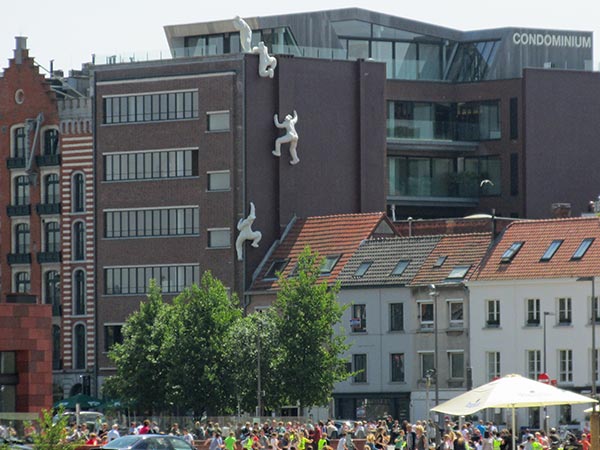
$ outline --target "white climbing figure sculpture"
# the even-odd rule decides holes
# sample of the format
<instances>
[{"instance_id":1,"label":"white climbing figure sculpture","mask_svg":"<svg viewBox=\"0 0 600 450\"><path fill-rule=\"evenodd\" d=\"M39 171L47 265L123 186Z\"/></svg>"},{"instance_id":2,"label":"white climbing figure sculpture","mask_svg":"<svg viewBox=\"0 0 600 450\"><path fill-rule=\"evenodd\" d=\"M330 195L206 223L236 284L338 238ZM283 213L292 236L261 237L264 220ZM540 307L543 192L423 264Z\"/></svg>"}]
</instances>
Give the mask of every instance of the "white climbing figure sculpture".
<instances>
[{"instance_id":1,"label":"white climbing figure sculpture","mask_svg":"<svg viewBox=\"0 0 600 450\"><path fill-rule=\"evenodd\" d=\"M261 231L252 231L252 225L256 217L254 204L250 201L250 214L244 219L240 219L237 225L237 228L239 232L236 242L237 261L243 261L243 245L246 240L252 240L251 246L257 248L262 236Z\"/></svg>"},{"instance_id":2,"label":"white climbing figure sculpture","mask_svg":"<svg viewBox=\"0 0 600 450\"><path fill-rule=\"evenodd\" d=\"M244 53L251 53L253 52L251 43L252 39L252 31L250 27L240 16L236 16L233 20L233 24L236 29L240 32L240 46Z\"/></svg>"},{"instance_id":3,"label":"white climbing figure sculpture","mask_svg":"<svg viewBox=\"0 0 600 450\"><path fill-rule=\"evenodd\" d=\"M300 161L297 154L297 144L299 137L295 127L298 120L297 112L294 109L294 116L286 115L284 121L280 123L277 114L274 115L274 123L277 128L286 130L286 134L277 138L275 142L275 150L271 153L279 158L281 155L281 145L285 143L290 143L289 151L292 158L290 162L291 165L295 165Z\"/></svg>"},{"instance_id":4,"label":"white climbing figure sculpture","mask_svg":"<svg viewBox=\"0 0 600 450\"><path fill-rule=\"evenodd\" d=\"M274 71L277 65L277 59L274 57L269 55L267 46L262 41L258 43L258 46L252 48L252 53L258 54L259 58L259 76L273 78L274 76Z\"/></svg>"}]
</instances>

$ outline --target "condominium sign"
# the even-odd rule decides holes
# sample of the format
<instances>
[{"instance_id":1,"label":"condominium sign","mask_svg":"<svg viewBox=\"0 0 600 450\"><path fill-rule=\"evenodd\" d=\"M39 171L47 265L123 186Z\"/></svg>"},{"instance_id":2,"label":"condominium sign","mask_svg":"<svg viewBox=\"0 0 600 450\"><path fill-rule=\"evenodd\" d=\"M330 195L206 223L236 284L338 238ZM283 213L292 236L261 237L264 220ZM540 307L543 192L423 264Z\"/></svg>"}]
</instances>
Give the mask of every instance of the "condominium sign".
<instances>
[{"instance_id":1,"label":"condominium sign","mask_svg":"<svg viewBox=\"0 0 600 450\"><path fill-rule=\"evenodd\" d=\"M584 48L592 48L592 37L590 36L559 34L550 34L526 32L517 32L513 34L513 43L517 45L543 46L550 47L561 47Z\"/></svg>"}]
</instances>

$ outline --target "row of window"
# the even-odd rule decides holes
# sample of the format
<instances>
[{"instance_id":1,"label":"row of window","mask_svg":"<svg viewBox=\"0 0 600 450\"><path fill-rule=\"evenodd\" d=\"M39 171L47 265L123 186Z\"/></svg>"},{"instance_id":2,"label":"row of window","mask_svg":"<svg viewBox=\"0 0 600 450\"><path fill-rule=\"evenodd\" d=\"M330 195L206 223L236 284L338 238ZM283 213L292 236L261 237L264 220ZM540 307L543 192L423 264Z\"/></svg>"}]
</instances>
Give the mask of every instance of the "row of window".
<instances>
[{"instance_id":1,"label":"row of window","mask_svg":"<svg viewBox=\"0 0 600 450\"><path fill-rule=\"evenodd\" d=\"M60 227L58 221L48 221L43 225L44 238L42 247L43 251L52 253L61 251L60 238ZM85 260L85 239L86 233L84 221L77 221L73 224L72 243L72 261L80 261ZM13 249L15 254L27 254L31 252L31 246L30 225L27 223L17 223L14 228L14 245Z\"/></svg>"},{"instance_id":2,"label":"row of window","mask_svg":"<svg viewBox=\"0 0 600 450\"><path fill-rule=\"evenodd\" d=\"M84 370L87 365L86 357L87 353L87 333L85 325L79 323L74 326L73 331L72 361L73 369ZM57 325L53 325L52 330L53 351L52 356L54 370L58 370L62 368L61 341L61 328Z\"/></svg>"},{"instance_id":3,"label":"row of window","mask_svg":"<svg viewBox=\"0 0 600 450\"><path fill-rule=\"evenodd\" d=\"M542 318L549 316L554 316L556 325L571 325L573 318L572 299L569 297L561 297L556 299L556 306L554 312L547 311L541 312L541 303L539 298L530 298L525 300L525 326L540 326ZM486 301L486 326L500 326L500 300L496 299ZM596 315L595 322L600 324L600 303L597 296L594 298ZM590 306L590 323L592 315Z\"/></svg>"},{"instance_id":4,"label":"row of window","mask_svg":"<svg viewBox=\"0 0 600 450\"><path fill-rule=\"evenodd\" d=\"M123 267L107 268L104 270L105 276L105 294L110 295L133 294L144 294L148 293L151 278L156 280L163 293L170 293L175 294L181 292L184 288L198 283L200 278L199 267L197 264L188 264L186 265L154 266L134 267Z\"/></svg>"},{"instance_id":5,"label":"row of window","mask_svg":"<svg viewBox=\"0 0 600 450\"><path fill-rule=\"evenodd\" d=\"M154 151L127 153L116 153L104 155L104 181L142 180L149 179L176 178L194 176L198 176L198 150L176 150Z\"/></svg>"},{"instance_id":6,"label":"row of window","mask_svg":"<svg viewBox=\"0 0 600 450\"><path fill-rule=\"evenodd\" d=\"M163 236L194 235L199 234L199 211L198 207L187 207L183 208L171 208L113 211L105 212L105 237L110 238L121 238Z\"/></svg>"},{"instance_id":7,"label":"row of window","mask_svg":"<svg viewBox=\"0 0 600 450\"><path fill-rule=\"evenodd\" d=\"M501 263L510 263L525 244L525 241L518 241L511 244L509 248L501 255ZM594 238L584 238L570 258L572 260L578 260L582 259L594 241ZM547 262L551 260L564 241L562 239L558 239L551 242L546 250L540 258L539 262Z\"/></svg>"},{"instance_id":8,"label":"row of window","mask_svg":"<svg viewBox=\"0 0 600 450\"><path fill-rule=\"evenodd\" d=\"M12 128L12 157L17 158L25 158L27 154L27 137L26 126ZM42 135L42 155L49 156L58 154L59 145L59 133L57 129L51 128L53 129L46 129Z\"/></svg>"},{"instance_id":9,"label":"row of window","mask_svg":"<svg viewBox=\"0 0 600 450\"><path fill-rule=\"evenodd\" d=\"M78 172L72 175L71 192L72 212L85 212L85 178L84 174ZM22 175L14 178L13 183L13 206L20 206L29 205L31 201L30 196L30 180L28 176ZM43 177L43 188L44 186L43 200L44 204L56 204L60 203L60 182L59 175L53 173Z\"/></svg>"},{"instance_id":10,"label":"row of window","mask_svg":"<svg viewBox=\"0 0 600 450\"><path fill-rule=\"evenodd\" d=\"M450 379L457 380L463 380L465 377L465 360L463 351L447 351L449 373ZM367 358L368 354L353 354L351 365L348 369L356 373L353 378L354 383L368 383ZM390 356L390 382L405 382L405 357L404 353L392 353ZM420 378L425 379L433 373L434 365L434 352L419 352L419 374Z\"/></svg>"},{"instance_id":11,"label":"row of window","mask_svg":"<svg viewBox=\"0 0 600 450\"><path fill-rule=\"evenodd\" d=\"M557 351L558 375L557 382L568 383L573 382L573 351L570 349L560 349ZM527 366L527 376L533 379L537 379L542 370L541 369L542 364L541 359L542 354L540 350L526 350ZM501 376L501 352L486 352L487 377L489 381ZM514 359L514 354L510 355L511 360ZM598 369L594 372L598 375Z\"/></svg>"},{"instance_id":12,"label":"row of window","mask_svg":"<svg viewBox=\"0 0 600 450\"><path fill-rule=\"evenodd\" d=\"M105 124L146 122L196 118L198 117L198 91L179 91L153 94L135 95L128 95L103 98L103 116Z\"/></svg>"}]
</instances>

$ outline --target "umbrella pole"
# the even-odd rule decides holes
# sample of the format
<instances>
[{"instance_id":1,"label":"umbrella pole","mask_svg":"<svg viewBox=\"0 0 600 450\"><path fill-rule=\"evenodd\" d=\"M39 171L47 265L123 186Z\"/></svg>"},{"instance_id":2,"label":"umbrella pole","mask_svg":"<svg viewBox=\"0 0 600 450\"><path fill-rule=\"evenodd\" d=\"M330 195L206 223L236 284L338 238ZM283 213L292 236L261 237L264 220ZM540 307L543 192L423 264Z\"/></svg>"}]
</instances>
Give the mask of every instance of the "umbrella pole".
<instances>
[{"instance_id":1,"label":"umbrella pole","mask_svg":"<svg viewBox=\"0 0 600 450\"><path fill-rule=\"evenodd\" d=\"M512 450L516 450L516 425L515 410L515 406L513 403L512 408Z\"/></svg>"}]
</instances>

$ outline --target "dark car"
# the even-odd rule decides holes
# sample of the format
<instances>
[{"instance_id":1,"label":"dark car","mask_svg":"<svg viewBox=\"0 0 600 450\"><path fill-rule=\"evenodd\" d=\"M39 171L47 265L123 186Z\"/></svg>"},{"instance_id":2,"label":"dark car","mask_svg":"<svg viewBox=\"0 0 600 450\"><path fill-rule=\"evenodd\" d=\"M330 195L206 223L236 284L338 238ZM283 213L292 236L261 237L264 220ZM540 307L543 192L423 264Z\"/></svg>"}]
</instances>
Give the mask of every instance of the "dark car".
<instances>
[{"instance_id":1,"label":"dark car","mask_svg":"<svg viewBox=\"0 0 600 450\"><path fill-rule=\"evenodd\" d=\"M101 448L111 450L196 450L181 438L176 436L155 434L145 434L143 435L129 435L118 438L108 443Z\"/></svg>"}]
</instances>

